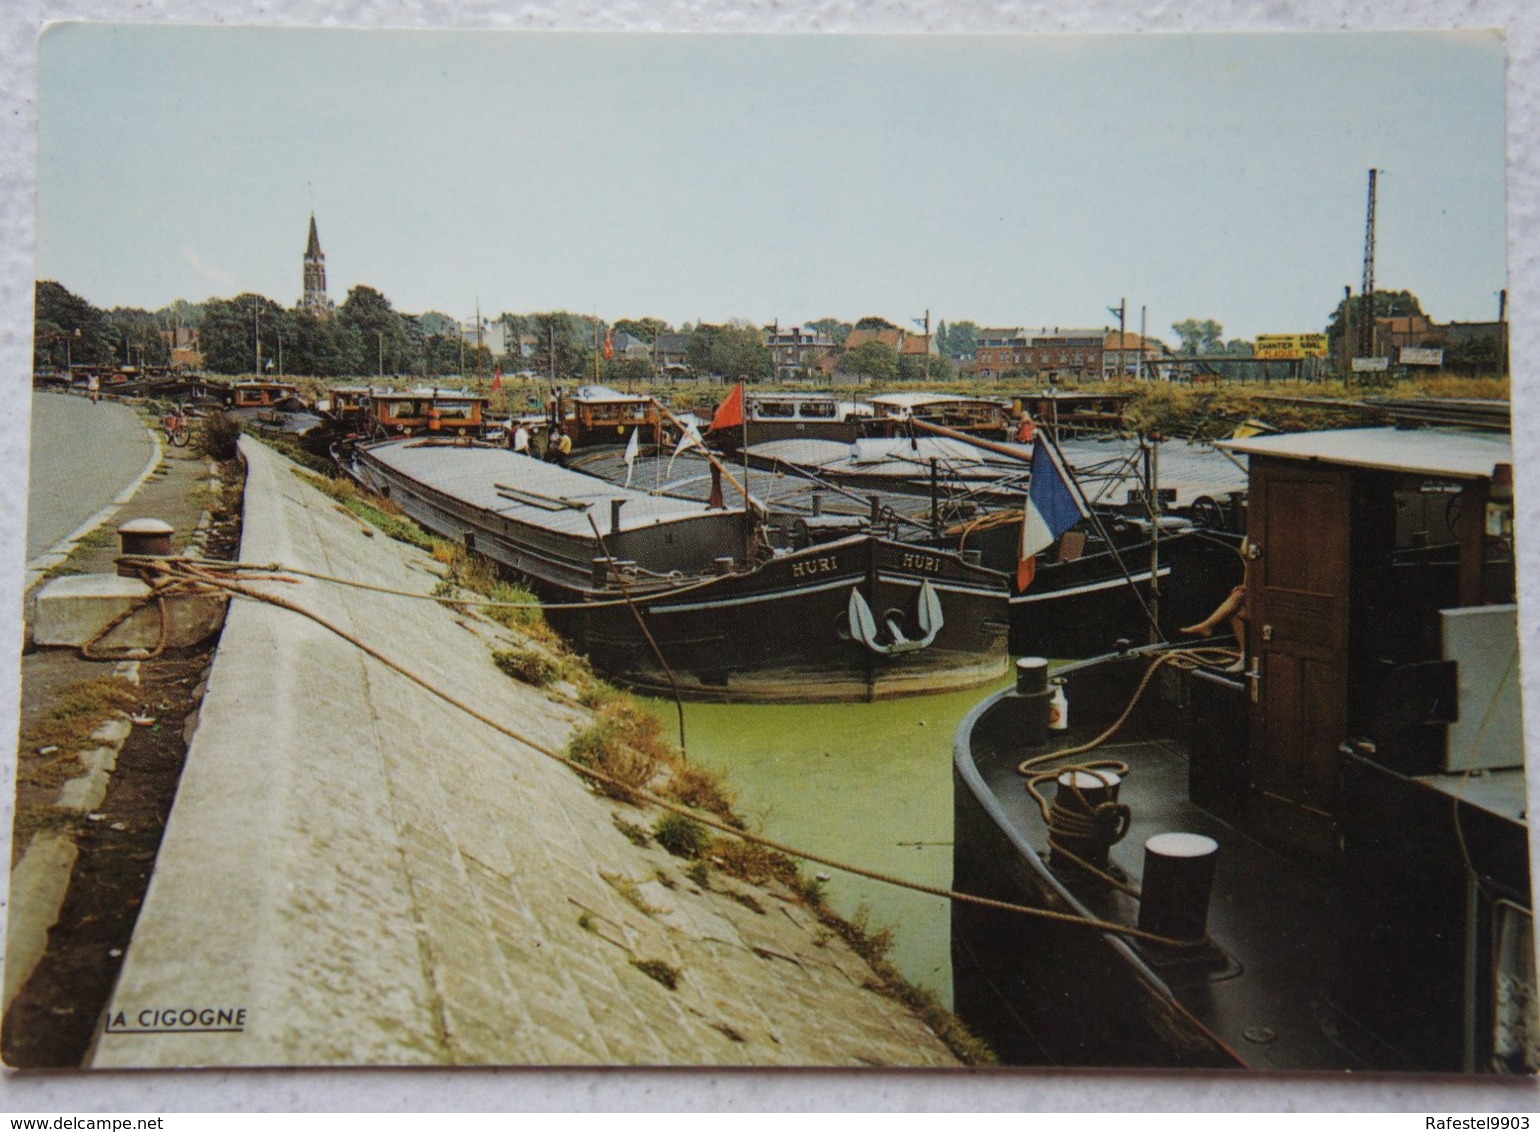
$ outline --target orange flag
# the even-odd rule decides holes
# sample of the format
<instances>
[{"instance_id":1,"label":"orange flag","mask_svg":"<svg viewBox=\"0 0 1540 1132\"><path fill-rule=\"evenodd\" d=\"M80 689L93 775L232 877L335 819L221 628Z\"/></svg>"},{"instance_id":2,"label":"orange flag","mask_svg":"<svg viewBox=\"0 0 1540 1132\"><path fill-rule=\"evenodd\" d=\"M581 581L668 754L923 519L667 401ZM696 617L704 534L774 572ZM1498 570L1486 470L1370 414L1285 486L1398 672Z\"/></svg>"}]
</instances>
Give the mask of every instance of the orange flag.
<instances>
[{"instance_id":1,"label":"orange flag","mask_svg":"<svg viewBox=\"0 0 1540 1132\"><path fill-rule=\"evenodd\" d=\"M605 336L603 351L603 355L606 360L612 360L614 357L614 348L613 344L612 333L607 330Z\"/></svg>"},{"instance_id":2,"label":"orange flag","mask_svg":"<svg viewBox=\"0 0 1540 1132\"><path fill-rule=\"evenodd\" d=\"M740 381L718 408L713 418L709 431L740 427L744 422L744 385Z\"/></svg>"}]
</instances>

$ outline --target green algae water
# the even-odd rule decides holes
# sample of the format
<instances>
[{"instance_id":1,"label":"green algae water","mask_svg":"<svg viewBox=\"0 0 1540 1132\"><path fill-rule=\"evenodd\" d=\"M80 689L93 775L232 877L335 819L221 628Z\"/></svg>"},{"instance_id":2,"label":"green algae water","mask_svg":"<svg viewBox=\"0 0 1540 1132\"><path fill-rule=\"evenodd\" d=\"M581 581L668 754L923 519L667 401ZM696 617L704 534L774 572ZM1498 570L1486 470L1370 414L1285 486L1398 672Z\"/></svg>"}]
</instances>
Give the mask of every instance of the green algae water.
<instances>
[{"instance_id":1,"label":"green algae water","mask_svg":"<svg viewBox=\"0 0 1540 1132\"><path fill-rule=\"evenodd\" d=\"M688 752L692 761L724 772L749 826L781 841L836 859L935 886L950 887L952 851L951 751L954 733L963 716L981 699L1011 682L1007 676L994 685L957 693L906 698L867 704L763 705L685 704ZM892 926L895 940L888 956L911 982L932 990L951 1006L950 913L946 900L804 863L804 873L827 872L826 892L831 905L848 919L867 907L872 928ZM677 710L671 701L649 700L669 736L677 736Z\"/></svg>"}]
</instances>

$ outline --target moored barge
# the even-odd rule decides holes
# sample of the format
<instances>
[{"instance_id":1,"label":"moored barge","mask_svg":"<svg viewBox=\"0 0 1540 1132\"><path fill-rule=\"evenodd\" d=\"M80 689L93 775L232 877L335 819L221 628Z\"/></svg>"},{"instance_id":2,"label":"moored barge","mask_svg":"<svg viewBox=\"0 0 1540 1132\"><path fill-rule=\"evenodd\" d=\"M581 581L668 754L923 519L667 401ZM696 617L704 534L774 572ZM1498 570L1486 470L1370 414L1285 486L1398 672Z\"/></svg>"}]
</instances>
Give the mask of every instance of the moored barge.
<instances>
[{"instance_id":1,"label":"moored barge","mask_svg":"<svg viewBox=\"0 0 1540 1132\"><path fill-rule=\"evenodd\" d=\"M956 1010L1015 1064L1534 1073L1540 1065L1514 594L1510 447L1507 437L1447 429L1359 429L1229 442L1251 460L1250 555L1239 658L1152 648L1099 657L1058 669L1073 728L1044 743L1042 693L1002 693L980 704L961 724L954 750L954 888L1069 916L1059 921L957 903L952 914ZM1177 834L1212 878L1208 901L1201 868L1187 871L1190 899L1172 887L1164 834ZM1155 940L1072 922L1077 918L1152 930ZM1124 723L1100 748L1074 750L1103 732L1133 703ZM1192 929L1170 930L1173 891Z\"/></svg>"},{"instance_id":2,"label":"moored barge","mask_svg":"<svg viewBox=\"0 0 1540 1132\"><path fill-rule=\"evenodd\" d=\"M550 610L551 619L611 680L643 691L722 701L853 701L979 686L1005 673L1008 610L1005 577L957 555L863 532L799 550L774 550L765 543L756 507L727 507L650 495L498 448L408 440L361 446L353 453L353 474L430 530L485 555L531 583L548 602L570 607Z\"/></svg>"}]
</instances>

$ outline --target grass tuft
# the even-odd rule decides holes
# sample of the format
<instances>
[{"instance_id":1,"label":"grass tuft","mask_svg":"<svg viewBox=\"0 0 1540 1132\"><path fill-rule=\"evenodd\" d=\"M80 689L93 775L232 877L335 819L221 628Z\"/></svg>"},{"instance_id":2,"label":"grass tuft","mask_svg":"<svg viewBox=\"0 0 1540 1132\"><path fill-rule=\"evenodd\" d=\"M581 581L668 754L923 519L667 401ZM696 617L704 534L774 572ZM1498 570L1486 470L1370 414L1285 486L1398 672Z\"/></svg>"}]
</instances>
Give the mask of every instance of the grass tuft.
<instances>
[{"instance_id":1,"label":"grass tuft","mask_svg":"<svg viewBox=\"0 0 1540 1132\"><path fill-rule=\"evenodd\" d=\"M733 819L736 799L726 783L725 776L719 771L691 763L674 766L664 792L667 797L689 807L707 811L727 819Z\"/></svg>"},{"instance_id":2,"label":"grass tuft","mask_svg":"<svg viewBox=\"0 0 1540 1132\"><path fill-rule=\"evenodd\" d=\"M652 833L657 843L672 855L691 860L699 859L712 844L712 839L705 827L690 819L674 813L665 813L655 823Z\"/></svg>"},{"instance_id":3,"label":"grass tuft","mask_svg":"<svg viewBox=\"0 0 1540 1132\"><path fill-rule=\"evenodd\" d=\"M536 687L544 688L555 682L562 675L562 666L560 662L543 651L526 648L511 649L492 653L493 663L502 671L509 676Z\"/></svg>"}]
</instances>

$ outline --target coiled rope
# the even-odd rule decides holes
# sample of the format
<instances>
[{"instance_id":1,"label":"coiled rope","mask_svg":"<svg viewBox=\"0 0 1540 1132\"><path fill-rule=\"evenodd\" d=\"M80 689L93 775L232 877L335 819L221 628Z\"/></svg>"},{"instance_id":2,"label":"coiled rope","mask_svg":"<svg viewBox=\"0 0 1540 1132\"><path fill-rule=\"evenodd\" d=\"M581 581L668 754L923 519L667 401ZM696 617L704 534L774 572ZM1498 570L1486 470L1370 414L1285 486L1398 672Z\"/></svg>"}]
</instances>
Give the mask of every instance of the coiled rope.
<instances>
[{"instance_id":1,"label":"coiled rope","mask_svg":"<svg viewBox=\"0 0 1540 1132\"><path fill-rule=\"evenodd\" d=\"M1065 839L1117 844L1128 831L1132 813L1126 804L1109 800L1093 804L1079 785L1076 772L1086 774L1106 785L1128 774L1131 768L1125 761L1108 759L1079 762L1059 762L1094 750L1115 736L1127 721L1158 671L1165 666L1187 671L1203 667L1217 667L1233 663L1239 656L1239 651L1214 645L1167 650L1151 660L1119 718L1097 736L1087 742L1027 758L1017 765L1017 772L1026 778L1025 787L1038 806L1048 832L1049 845L1055 853L1136 900L1143 894L1123 879L1077 855L1064 844ZM1042 788L1048 781L1059 781L1053 800L1048 798ZM1192 946L1201 941L1186 941L1183 946ZM1068 773L1068 782L1060 781Z\"/></svg>"}]
</instances>

